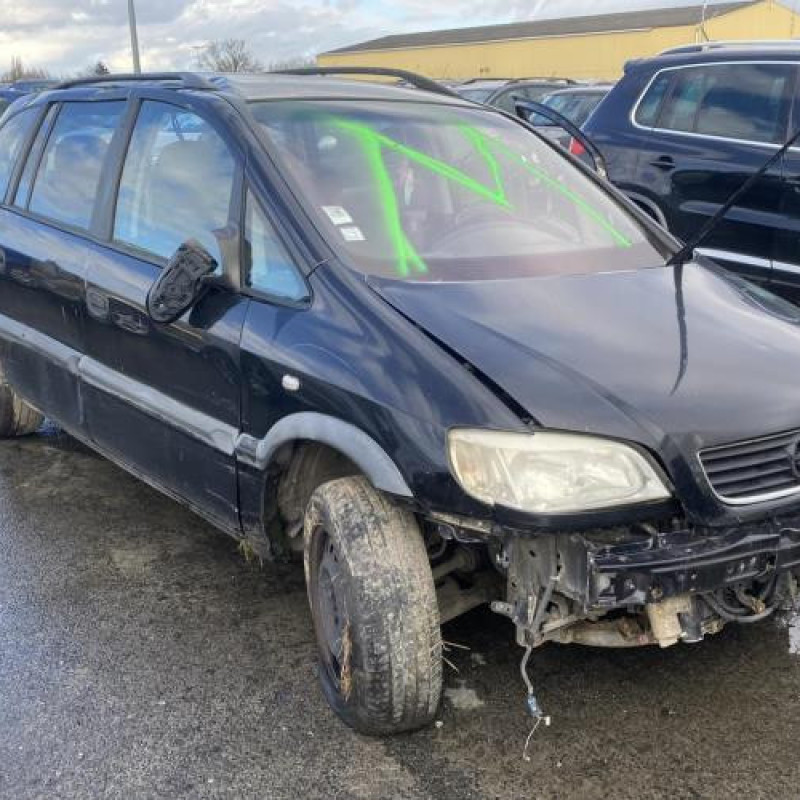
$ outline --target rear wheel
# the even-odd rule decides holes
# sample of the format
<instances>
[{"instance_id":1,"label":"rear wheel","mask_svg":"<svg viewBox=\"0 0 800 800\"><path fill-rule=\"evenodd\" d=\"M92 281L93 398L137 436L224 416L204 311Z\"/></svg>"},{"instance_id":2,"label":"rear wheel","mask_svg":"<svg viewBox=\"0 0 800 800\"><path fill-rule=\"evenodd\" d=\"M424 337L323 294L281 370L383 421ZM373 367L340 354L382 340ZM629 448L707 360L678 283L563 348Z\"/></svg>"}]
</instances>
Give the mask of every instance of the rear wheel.
<instances>
[{"instance_id":1,"label":"rear wheel","mask_svg":"<svg viewBox=\"0 0 800 800\"><path fill-rule=\"evenodd\" d=\"M305 566L309 597L320 658L320 680L327 700L337 714L350 726L367 734L390 734L416 729L431 722L440 703L442 674L440 624L433 579L422 537L413 515L390 502L363 478L342 478L322 485L313 493L305 518Z\"/></svg>"},{"instance_id":2,"label":"rear wheel","mask_svg":"<svg viewBox=\"0 0 800 800\"><path fill-rule=\"evenodd\" d=\"M40 427L43 421L43 417L40 413L23 401L6 381L1 368L0 369L0 438L7 438L21 436L33 433Z\"/></svg>"}]
</instances>

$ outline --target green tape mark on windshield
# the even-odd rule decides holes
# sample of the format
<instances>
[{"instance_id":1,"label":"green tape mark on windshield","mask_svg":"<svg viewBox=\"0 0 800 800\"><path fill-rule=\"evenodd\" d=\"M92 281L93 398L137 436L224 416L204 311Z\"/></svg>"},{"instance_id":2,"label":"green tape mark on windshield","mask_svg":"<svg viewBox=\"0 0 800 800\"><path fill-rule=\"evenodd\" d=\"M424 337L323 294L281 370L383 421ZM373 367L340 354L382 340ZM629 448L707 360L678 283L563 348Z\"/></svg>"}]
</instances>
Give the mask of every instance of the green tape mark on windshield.
<instances>
[{"instance_id":1,"label":"green tape mark on windshield","mask_svg":"<svg viewBox=\"0 0 800 800\"><path fill-rule=\"evenodd\" d=\"M421 273L425 273L429 270L419 255L403 229L396 193L383 159L380 143L370 136L359 133L360 138L377 184L384 211L387 228L395 249L398 261L397 270L401 277L407 276L412 268Z\"/></svg>"},{"instance_id":2,"label":"green tape mark on windshield","mask_svg":"<svg viewBox=\"0 0 800 800\"><path fill-rule=\"evenodd\" d=\"M461 127L487 163L495 183L494 191L456 168L380 133L369 126L341 118L335 118L333 123L356 137L360 142L372 171L382 204L388 233L393 245L397 259L397 271L400 277L407 277L412 270L422 274L428 272L428 268L403 229L397 196L383 158L383 148L389 149L458 184L497 205L510 208L501 179L499 164L489 151L479 133L466 126Z\"/></svg>"},{"instance_id":3,"label":"green tape mark on windshield","mask_svg":"<svg viewBox=\"0 0 800 800\"><path fill-rule=\"evenodd\" d=\"M484 160L493 178L494 188L490 188L457 168L393 139L365 124L334 116L333 123L357 138L362 146L379 192L388 232L397 257L397 273L404 278L412 272L425 273L429 270L404 230L397 195L383 157L384 148L398 153L428 170L458 184L486 200L506 209L512 208L504 187L501 168L492 151L494 147L514 163L521 165L549 187L566 198L610 235L620 247L632 247L632 241L618 230L584 198L500 140L486 135L472 126L462 124L458 126Z\"/></svg>"},{"instance_id":4,"label":"green tape mark on windshield","mask_svg":"<svg viewBox=\"0 0 800 800\"><path fill-rule=\"evenodd\" d=\"M489 141L549 186L564 196L589 217L607 231L619 246L627 248L633 245L632 241L619 231L596 209L585 199L558 180L550 176L542 169L534 165L523 155L517 152L499 140L491 139Z\"/></svg>"},{"instance_id":5,"label":"green tape mark on windshield","mask_svg":"<svg viewBox=\"0 0 800 800\"><path fill-rule=\"evenodd\" d=\"M503 205L510 207L511 203L507 199L504 188L499 164L487 146L487 140L478 130L471 126L465 124L458 127L462 132L472 143L476 150L484 159L495 182L497 189L497 195L503 199Z\"/></svg>"},{"instance_id":6,"label":"green tape mark on windshield","mask_svg":"<svg viewBox=\"0 0 800 800\"><path fill-rule=\"evenodd\" d=\"M376 142L382 147L400 154L433 172L438 174L461 185L479 195L499 205L508 207L509 204L501 187L492 190L460 170L450 165L380 133L367 125L349 120L337 118L337 124L342 128L357 134L363 140L367 138Z\"/></svg>"}]
</instances>

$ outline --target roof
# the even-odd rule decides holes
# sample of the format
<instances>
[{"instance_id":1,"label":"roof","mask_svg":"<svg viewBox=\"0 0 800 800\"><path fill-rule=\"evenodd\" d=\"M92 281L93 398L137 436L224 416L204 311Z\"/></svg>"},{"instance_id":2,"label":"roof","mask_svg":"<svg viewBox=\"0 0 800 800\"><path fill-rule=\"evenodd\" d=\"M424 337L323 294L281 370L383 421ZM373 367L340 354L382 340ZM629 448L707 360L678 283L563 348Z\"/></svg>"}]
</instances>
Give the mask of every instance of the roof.
<instances>
[{"instance_id":1,"label":"roof","mask_svg":"<svg viewBox=\"0 0 800 800\"><path fill-rule=\"evenodd\" d=\"M55 93L68 92L72 96L93 96L100 92L127 87L158 85L159 89L171 89L177 91L214 92L232 94L246 101L263 100L305 99L412 100L418 102L430 102L461 105L465 102L457 94L446 93L442 94L401 85L395 77L394 82L367 80L349 80L330 75L298 75L274 73L204 73L152 73L111 75L69 80L58 85L42 95L51 98Z\"/></svg>"},{"instance_id":2,"label":"roof","mask_svg":"<svg viewBox=\"0 0 800 800\"><path fill-rule=\"evenodd\" d=\"M549 93L548 96L577 94L582 95L602 95L606 94L613 88L614 84L599 83L597 84L587 84L576 86L572 86L555 90Z\"/></svg>"},{"instance_id":3,"label":"roof","mask_svg":"<svg viewBox=\"0 0 800 800\"><path fill-rule=\"evenodd\" d=\"M407 100L442 103L460 103L459 97L436 94L391 82L381 82L373 80L356 80L330 76L314 76L267 73L253 74L234 73L230 74L205 74L210 82L223 91L232 91L247 100L308 99L314 98L329 99Z\"/></svg>"},{"instance_id":4,"label":"roof","mask_svg":"<svg viewBox=\"0 0 800 800\"><path fill-rule=\"evenodd\" d=\"M657 28L698 25L703 17L704 4L685 7L654 9L631 12L518 22L514 23L406 34L390 35L330 51L327 54L464 44L513 39L539 38L616 32ZM758 3L762 0L735 0L705 7L705 19L708 20Z\"/></svg>"},{"instance_id":5,"label":"roof","mask_svg":"<svg viewBox=\"0 0 800 800\"><path fill-rule=\"evenodd\" d=\"M800 39L796 44L780 42L773 45L769 42L749 42L721 44L706 48L675 48L653 56L630 60L625 65L625 72L640 70L652 71L669 66L701 65L706 63L746 61L753 58L797 62L800 46Z\"/></svg>"}]
</instances>

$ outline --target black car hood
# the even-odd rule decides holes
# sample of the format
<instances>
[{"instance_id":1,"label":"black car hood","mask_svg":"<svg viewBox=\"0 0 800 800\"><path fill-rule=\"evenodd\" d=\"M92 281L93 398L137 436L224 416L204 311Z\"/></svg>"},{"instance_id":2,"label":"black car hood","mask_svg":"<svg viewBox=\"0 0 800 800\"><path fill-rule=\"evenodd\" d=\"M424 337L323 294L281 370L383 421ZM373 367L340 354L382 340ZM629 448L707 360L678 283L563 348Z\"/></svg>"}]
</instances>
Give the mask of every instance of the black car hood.
<instances>
[{"instance_id":1,"label":"black car hood","mask_svg":"<svg viewBox=\"0 0 800 800\"><path fill-rule=\"evenodd\" d=\"M418 283L370 279L371 286L389 303L471 364L514 399L543 427L596 433L636 441L661 452L667 462L677 446L690 461L699 448L800 427L800 311L767 292L719 270L692 263L684 267L663 267L634 271L560 277L450 283Z\"/></svg>"}]
</instances>

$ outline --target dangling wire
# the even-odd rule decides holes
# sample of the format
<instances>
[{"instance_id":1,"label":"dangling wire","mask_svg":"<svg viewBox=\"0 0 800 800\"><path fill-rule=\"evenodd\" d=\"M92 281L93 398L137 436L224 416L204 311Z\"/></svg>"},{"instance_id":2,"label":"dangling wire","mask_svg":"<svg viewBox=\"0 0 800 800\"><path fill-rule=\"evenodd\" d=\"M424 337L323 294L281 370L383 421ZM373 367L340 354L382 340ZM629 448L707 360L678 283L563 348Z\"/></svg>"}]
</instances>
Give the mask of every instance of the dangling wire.
<instances>
[{"instance_id":1,"label":"dangling wire","mask_svg":"<svg viewBox=\"0 0 800 800\"><path fill-rule=\"evenodd\" d=\"M525 650L520 666L521 674L527 689L527 709L528 713L535 721L533 726L526 739L523 751L523 760L530 762L530 757L528 753L530 743L538 727L544 722L545 727L549 727L551 723L551 718L543 712L534 693L532 681L530 679L527 668L530 657L533 649L532 645L528 645Z\"/></svg>"}]
</instances>

